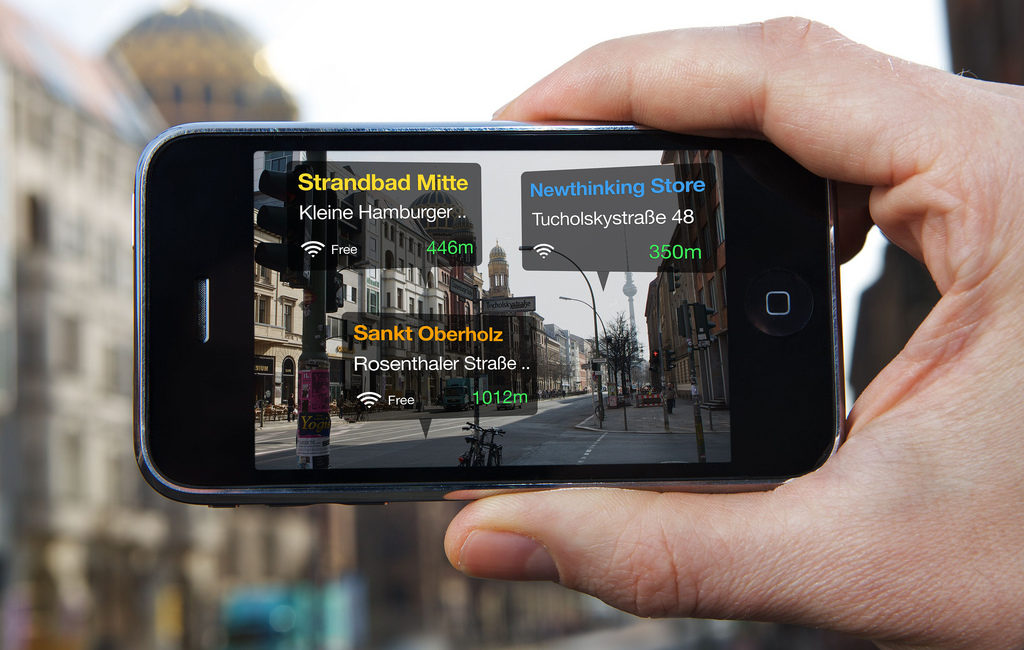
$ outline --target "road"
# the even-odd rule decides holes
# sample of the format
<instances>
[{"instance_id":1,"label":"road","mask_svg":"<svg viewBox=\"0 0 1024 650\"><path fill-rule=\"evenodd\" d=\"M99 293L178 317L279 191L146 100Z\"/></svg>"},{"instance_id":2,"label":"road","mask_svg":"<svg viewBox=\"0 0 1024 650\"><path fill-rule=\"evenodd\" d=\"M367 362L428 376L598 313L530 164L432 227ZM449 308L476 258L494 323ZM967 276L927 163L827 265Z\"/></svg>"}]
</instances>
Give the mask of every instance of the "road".
<instances>
[{"instance_id":1,"label":"road","mask_svg":"<svg viewBox=\"0 0 1024 650\"><path fill-rule=\"evenodd\" d=\"M502 465L551 465L688 463L697 461L696 439L693 433L597 431L575 428L593 412L590 395L540 401L534 415L526 415L519 411L506 411L481 419L481 425L505 429L506 435L498 440L503 446ZM330 468L375 468L454 467L468 447L462 427L473 416L468 410L463 417L433 418L426 437L416 416L411 411L407 420L384 419L345 424L336 418L331 423ZM256 430L255 451L257 469L294 469L296 465L294 441L295 422L271 422ZM708 462L729 461L729 434L721 431L705 433ZM613 410L608 417L606 429L615 422Z\"/></svg>"}]
</instances>

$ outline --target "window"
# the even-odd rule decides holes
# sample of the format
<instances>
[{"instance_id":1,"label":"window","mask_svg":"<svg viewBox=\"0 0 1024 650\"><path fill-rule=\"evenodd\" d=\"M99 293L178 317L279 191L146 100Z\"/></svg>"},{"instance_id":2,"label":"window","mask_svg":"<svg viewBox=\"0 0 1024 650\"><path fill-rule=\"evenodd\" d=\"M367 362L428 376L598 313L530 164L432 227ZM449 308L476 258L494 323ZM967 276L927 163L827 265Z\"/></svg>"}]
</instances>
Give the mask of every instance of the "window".
<instances>
[{"instance_id":1,"label":"window","mask_svg":"<svg viewBox=\"0 0 1024 650\"><path fill-rule=\"evenodd\" d=\"M357 290L355 287L351 287L350 290L350 301L354 303L358 302L357 301L357 294L358 296Z\"/></svg>"},{"instance_id":2,"label":"window","mask_svg":"<svg viewBox=\"0 0 1024 650\"><path fill-rule=\"evenodd\" d=\"M272 171L278 171L282 172L287 171L287 167L292 158L292 153L283 151L266 152L264 163L265 169Z\"/></svg>"},{"instance_id":3,"label":"window","mask_svg":"<svg viewBox=\"0 0 1024 650\"><path fill-rule=\"evenodd\" d=\"M112 345L107 348L104 353L103 383L106 390L111 393L127 396L132 394L132 350L122 345Z\"/></svg>"},{"instance_id":4,"label":"window","mask_svg":"<svg viewBox=\"0 0 1024 650\"><path fill-rule=\"evenodd\" d=\"M59 331L60 339L58 343L58 357L55 363L60 371L70 374L78 373L81 367L81 329L79 320L74 317L61 317L59 324Z\"/></svg>"},{"instance_id":5,"label":"window","mask_svg":"<svg viewBox=\"0 0 1024 650\"><path fill-rule=\"evenodd\" d=\"M714 250L713 236L711 231L711 227L705 226L701 231L700 235L701 245L705 250L710 252Z\"/></svg>"},{"instance_id":6,"label":"window","mask_svg":"<svg viewBox=\"0 0 1024 650\"><path fill-rule=\"evenodd\" d=\"M347 321L340 318L332 317L328 317L328 338L347 339Z\"/></svg>"},{"instance_id":7,"label":"window","mask_svg":"<svg viewBox=\"0 0 1024 650\"><path fill-rule=\"evenodd\" d=\"M404 295L403 289L398 287L397 292L397 305L400 309L404 301L403 299Z\"/></svg>"},{"instance_id":8,"label":"window","mask_svg":"<svg viewBox=\"0 0 1024 650\"><path fill-rule=\"evenodd\" d=\"M711 309L716 311L718 310L717 289L715 277L709 279L707 287L708 305Z\"/></svg>"},{"instance_id":9,"label":"window","mask_svg":"<svg viewBox=\"0 0 1024 650\"><path fill-rule=\"evenodd\" d=\"M409 300L409 313L415 313L415 299L410 297Z\"/></svg>"},{"instance_id":10,"label":"window","mask_svg":"<svg viewBox=\"0 0 1024 650\"><path fill-rule=\"evenodd\" d=\"M262 324L269 324L269 296L259 295L256 298L256 305L255 322Z\"/></svg>"},{"instance_id":11,"label":"window","mask_svg":"<svg viewBox=\"0 0 1024 650\"><path fill-rule=\"evenodd\" d=\"M422 314L423 312L423 302L424 301L420 300L418 302L418 313Z\"/></svg>"},{"instance_id":12,"label":"window","mask_svg":"<svg viewBox=\"0 0 1024 650\"><path fill-rule=\"evenodd\" d=\"M67 222L61 230L62 239L61 243L63 251L70 257L77 259L84 257L85 248L86 230L83 216L79 214L74 214L67 217Z\"/></svg>"},{"instance_id":13,"label":"window","mask_svg":"<svg viewBox=\"0 0 1024 650\"><path fill-rule=\"evenodd\" d=\"M54 129L54 122L52 113L45 109L40 108L36 110L31 110L27 112L28 133L30 142L39 149L45 151L49 151L53 143Z\"/></svg>"},{"instance_id":14,"label":"window","mask_svg":"<svg viewBox=\"0 0 1024 650\"><path fill-rule=\"evenodd\" d=\"M369 306L369 313L379 313L379 297L378 293L368 290L367 295Z\"/></svg>"},{"instance_id":15,"label":"window","mask_svg":"<svg viewBox=\"0 0 1024 650\"><path fill-rule=\"evenodd\" d=\"M404 248L405 242L405 237L404 233L399 233L399 246Z\"/></svg>"},{"instance_id":16,"label":"window","mask_svg":"<svg viewBox=\"0 0 1024 650\"><path fill-rule=\"evenodd\" d=\"M725 227L721 202L716 206L715 213L715 222L717 243L720 244L725 241Z\"/></svg>"},{"instance_id":17,"label":"window","mask_svg":"<svg viewBox=\"0 0 1024 650\"><path fill-rule=\"evenodd\" d=\"M386 307L389 308L392 306L392 295L390 291L389 291L385 293L386 299Z\"/></svg>"},{"instance_id":18,"label":"window","mask_svg":"<svg viewBox=\"0 0 1024 650\"><path fill-rule=\"evenodd\" d=\"M341 384L344 380L344 359L333 359L329 359L329 379L331 384Z\"/></svg>"},{"instance_id":19,"label":"window","mask_svg":"<svg viewBox=\"0 0 1024 650\"><path fill-rule=\"evenodd\" d=\"M255 264L255 280L260 283L267 284L272 284L270 269L260 264Z\"/></svg>"},{"instance_id":20,"label":"window","mask_svg":"<svg viewBox=\"0 0 1024 650\"><path fill-rule=\"evenodd\" d=\"M59 437L60 447L58 451L57 474L54 482L56 491L61 498L76 502L80 501L83 494L83 453L82 436L77 433L68 433Z\"/></svg>"},{"instance_id":21,"label":"window","mask_svg":"<svg viewBox=\"0 0 1024 650\"><path fill-rule=\"evenodd\" d=\"M49 220L50 218L48 206L43 198L36 195L32 195L28 197L28 230L32 246L39 249L44 249L49 246L50 226Z\"/></svg>"},{"instance_id":22,"label":"window","mask_svg":"<svg viewBox=\"0 0 1024 650\"><path fill-rule=\"evenodd\" d=\"M289 333L294 332L293 317L294 309L294 305L289 302L285 302L282 307L283 321L282 325L285 332Z\"/></svg>"},{"instance_id":23,"label":"window","mask_svg":"<svg viewBox=\"0 0 1024 650\"><path fill-rule=\"evenodd\" d=\"M100 251L99 262L100 266L99 271L100 282L104 285L110 287L116 286L118 279L118 265L119 253L116 240L110 235L106 235L101 237L99 244Z\"/></svg>"}]
</instances>

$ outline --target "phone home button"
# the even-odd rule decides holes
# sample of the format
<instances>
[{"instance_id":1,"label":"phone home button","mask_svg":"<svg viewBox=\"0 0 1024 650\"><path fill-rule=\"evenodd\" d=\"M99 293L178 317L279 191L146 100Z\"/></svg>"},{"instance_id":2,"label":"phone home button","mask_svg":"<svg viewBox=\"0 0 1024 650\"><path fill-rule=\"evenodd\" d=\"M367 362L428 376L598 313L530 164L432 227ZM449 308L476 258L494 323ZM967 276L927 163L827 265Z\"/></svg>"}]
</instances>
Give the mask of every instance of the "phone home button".
<instances>
[{"instance_id":1,"label":"phone home button","mask_svg":"<svg viewBox=\"0 0 1024 650\"><path fill-rule=\"evenodd\" d=\"M748 288L745 305L748 317L755 326L764 333L774 336L786 336L796 333L806 326L813 312L813 297L809 287L798 275L790 271L778 269L766 272L754 280Z\"/></svg>"},{"instance_id":2,"label":"phone home button","mask_svg":"<svg viewBox=\"0 0 1024 650\"><path fill-rule=\"evenodd\" d=\"M767 291L765 300L766 308L766 313L770 316L784 316L789 314L791 309L791 297L788 291L783 290Z\"/></svg>"}]
</instances>

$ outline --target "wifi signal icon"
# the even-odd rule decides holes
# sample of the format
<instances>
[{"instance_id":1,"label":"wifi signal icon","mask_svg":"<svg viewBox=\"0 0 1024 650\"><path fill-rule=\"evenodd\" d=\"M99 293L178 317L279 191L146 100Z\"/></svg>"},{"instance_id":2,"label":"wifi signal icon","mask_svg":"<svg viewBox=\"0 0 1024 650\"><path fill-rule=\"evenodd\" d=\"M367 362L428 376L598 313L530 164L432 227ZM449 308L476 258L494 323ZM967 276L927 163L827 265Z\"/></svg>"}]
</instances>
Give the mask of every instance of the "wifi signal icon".
<instances>
[{"instance_id":1,"label":"wifi signal icon","mask_svg":"<svg viewBox=\"0 0 1024 650\"><path fill-rule=\"evenodd\" d=\"M357 399L364 404L367 408L372 408L382 397L382 395L371 391L367 391L357 395Z\"/></svg>"},{"instance_id":2,"label":"wifi signal icon","mask_svg":"<svg viewBox=\"0 0 1024 650\"><path fill-rule=\"evenodd\" d=\"M314 257L325 248L325 244L315 240L311 240L299 245L312 258Z\"/></svg>"},{"instance_id":3,"label":"wifi signal icon","mask_svg":"<svg viewBox=\"0 0 1024 650\"><path fill-rule=\"evenodd\" d=\"M533 249L539 254L542 259L547 257L554 249L553 245L545 243L542 243L534 245Z\"/></svg>"}]
</instances>

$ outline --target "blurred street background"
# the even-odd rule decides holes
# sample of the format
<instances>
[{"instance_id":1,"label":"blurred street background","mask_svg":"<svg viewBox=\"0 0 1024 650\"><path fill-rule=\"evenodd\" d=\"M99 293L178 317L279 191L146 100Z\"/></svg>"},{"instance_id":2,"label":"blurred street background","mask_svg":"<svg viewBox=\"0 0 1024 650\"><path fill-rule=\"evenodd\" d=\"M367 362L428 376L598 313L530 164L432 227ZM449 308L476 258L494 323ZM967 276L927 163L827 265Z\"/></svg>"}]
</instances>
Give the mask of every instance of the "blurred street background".
<instances>
[{"instance_id":1,"label":"blurred street background","mask_svg":"<svg viewBox=\"0 0 1024 650\"><path fill-rule=\"evenodd\" d=\"M207 2L0 0L0 647L4 650L231 649L668 648L688 649L865 648L867 643L816 630L742 622L639 619L556 585L489 582L465 578L447 565L441 543L446 525L460 506L452 503L217 509L179 505L157 495L141 479L132 450L132 190L136 162L143 145L170 124L211 120L426 121L481 120L545 73L591 44L610 37L668 28L737 23L796 13L828 23L855 40L904 58L986 79L1015 83L1024 82L1024 12L1018 0L938 0L835 2L716 3L635 3L603 10L597 3L366 3L211 0ZM864 252L843 269L843 311L851 400L901 347L939 296L924 267L873 233ZM189 408L188 386L182 386L181 408Z\"/></svg>"}]
</instances>

